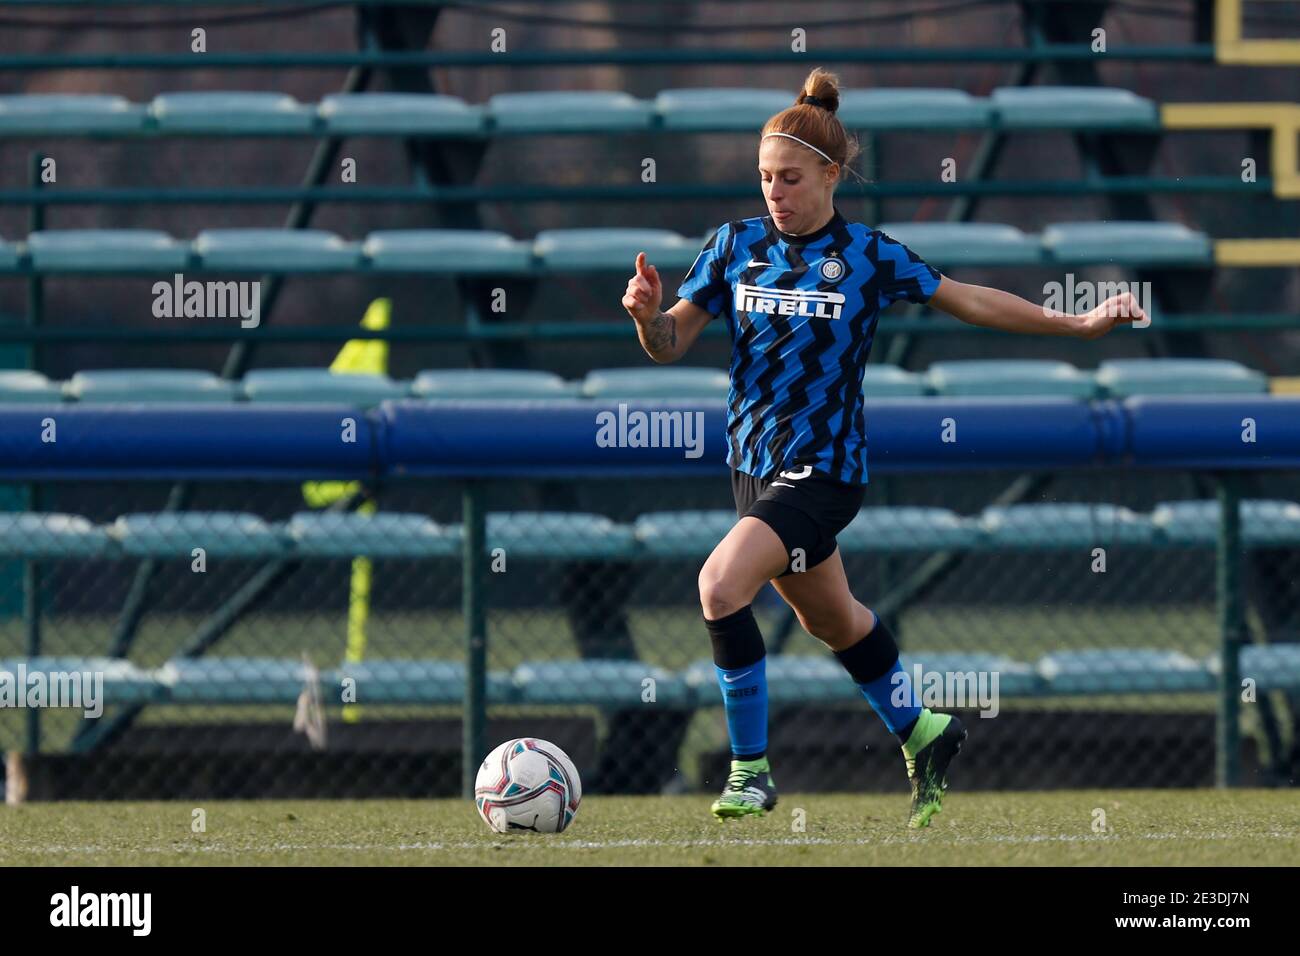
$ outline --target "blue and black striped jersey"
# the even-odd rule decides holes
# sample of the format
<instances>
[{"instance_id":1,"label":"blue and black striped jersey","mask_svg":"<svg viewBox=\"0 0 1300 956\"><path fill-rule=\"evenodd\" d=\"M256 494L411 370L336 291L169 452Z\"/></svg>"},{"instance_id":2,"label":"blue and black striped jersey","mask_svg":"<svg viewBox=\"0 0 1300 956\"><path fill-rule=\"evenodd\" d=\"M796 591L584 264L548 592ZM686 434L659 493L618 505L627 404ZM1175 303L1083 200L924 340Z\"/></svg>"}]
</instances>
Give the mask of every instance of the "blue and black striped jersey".
<instances>
[{"instance_id":1,"label":"blue and black striped jersey","mask_svg":"<svg viewBox=\"0 0 1300 956\"><path fill-rule=\"evenodd\" d=\"M868 482L862 380L880 310L901 299L925 303L938 287L940 275L904 245L863 224L846 221L837 209L827 225L802 237L784 234L768 216L729 222L714 230L677 293L715 316L724 315L732 340L728 424L728 463L737 470L763 479L807 464L816 472L850 483Z\"/></svg>"}]
</instances>

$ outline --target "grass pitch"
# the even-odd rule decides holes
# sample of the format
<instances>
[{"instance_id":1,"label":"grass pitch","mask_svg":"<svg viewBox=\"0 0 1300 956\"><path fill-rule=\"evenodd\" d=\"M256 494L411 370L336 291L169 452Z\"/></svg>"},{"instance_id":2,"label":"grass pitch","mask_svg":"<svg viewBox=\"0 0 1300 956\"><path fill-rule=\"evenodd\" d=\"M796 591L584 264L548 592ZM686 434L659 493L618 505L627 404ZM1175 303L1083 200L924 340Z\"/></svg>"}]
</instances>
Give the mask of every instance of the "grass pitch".
<instances>
[{"instance_id":1,"label":"grass pitch","mask_svg":"<svg viewBox=\"0 0 1300 956\"><path fill-rule=\"evenodd\" d=\"M1172 866L1293 865L1300 856L1300 806L1291 790L1148 790L952 794L928 831L909 831L904 825L908 801L904 795L784 794L776 810L766 817L719 824L708 815L710 795L586 798L571 829L562 835L491 834L464 800L396 801L298 801L171 803L58 803L0 807L0 865L344 865L692 865L1053 865ZM206 832L192 832L195 807L206 811ZM1106 832L1096 832L1101 810Z\"/></svg>"}]
</instances>

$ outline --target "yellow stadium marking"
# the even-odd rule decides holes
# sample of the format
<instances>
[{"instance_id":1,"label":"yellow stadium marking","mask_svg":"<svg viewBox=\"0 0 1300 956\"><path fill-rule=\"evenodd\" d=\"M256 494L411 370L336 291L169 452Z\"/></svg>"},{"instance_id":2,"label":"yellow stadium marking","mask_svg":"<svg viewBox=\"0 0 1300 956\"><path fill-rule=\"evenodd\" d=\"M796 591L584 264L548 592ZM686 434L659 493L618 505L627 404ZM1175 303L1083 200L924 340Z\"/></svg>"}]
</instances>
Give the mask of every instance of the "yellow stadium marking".
<instances>
[{"instance_id":1,"label":"yellow stadium marking","mask_svg":"<svg viewBox=\"0 0 1300 956\"><path fill-rule=\"evenodd\" d=\"M1217 0L1215 11L1215 57L1218 62L1251 65L1289 65L1300 64L1300 39L1244 39L1242 27L1243 21L1242 0ZM1262 3L1270 0L1251 0Z\"/></svg>"},{"instance_id":2,"label":"yellow stadium marking","mask_svg":"<svg viewBox=\"0 0 1300 956\"><path fill-rule=\"evenodd\" d=\"M1273 377L1270 381L1270 393L1277 395L1283 394L1288 395L1296 394L1300 396L1300 377Z\"/></svg>"},{"instance_id":3,"label":"yellow stadium marking","mask_svg":"<svg viewBox=\"0 0 1300 956\"><path fill-rule=\"evenodd\" d=\"M1300 240L1284 239L1222 239L1214 241L1214 259L1217 265L1224 267L1286 267L1300 265Z\"/></svg>"},{"instance_id":4,"label":"yellow stadium marking","mask_svg":"<svg viewBox=\"0 0 1300 956\"><path fill-rule=\"evenodd\" d=\"M1300 156L1297 151L1297 141L1300 136L1300 104L1257 102L1231 103L1188 103L1166 104L1161 107L1162 127L1172 130L1222 129L1245 129L1266 128L1271 130L1270 164L1273 180L1273 194L1280 199L1300 199Z\"/></svg>"}]
</instances>

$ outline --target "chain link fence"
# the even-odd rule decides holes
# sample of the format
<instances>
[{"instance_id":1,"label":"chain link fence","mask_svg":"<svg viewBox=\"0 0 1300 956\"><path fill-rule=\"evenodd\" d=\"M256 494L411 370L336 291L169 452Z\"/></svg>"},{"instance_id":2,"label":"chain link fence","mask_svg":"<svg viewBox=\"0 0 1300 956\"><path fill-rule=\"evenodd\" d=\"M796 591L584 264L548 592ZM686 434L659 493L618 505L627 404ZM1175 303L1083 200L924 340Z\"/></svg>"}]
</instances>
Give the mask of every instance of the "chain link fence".
<instances>
[{"instance_id":1,"label":"chain link fence","mask_svg":"<svg viewBox=\"0 0 1300 956\"><path fill-rule=\"evenodd\" d=\"M455 795L462 788L468 613L483 615L488 673L484 749L515 734L553 739L574 757L590 793L707 792L721 787L729 760L726 730L695 587L698 568L735 518L726 480L716 479L451 482L399 481L352 491L322 511L307 507L301 482L200 483L190 486L186 511L167 514L168 484L82 482L41 485L36 511L0 514L0 747L11 753L9 790L21 784L30 799ZM924 704L961 713L972 733L957 785L970 789L1208 785L1214 781L1223 605L1216 576L1217 504L1209 475L1114 473L873 477L863 515L839 539L853 593L893 628ZM1240 581L1248 634L1241 658L1241 779L1257 784L1294 783L1300 766L1300 512L1292 474L1241 476L1243 555ZM754 601L768 648L772 756L784 790L906 790L898 746L835 660L768 587ZM479 575L465 575L461 521L467 494L488 514ZM77 707L55 699L85 673Z\"/></svg>"}]
</instances>

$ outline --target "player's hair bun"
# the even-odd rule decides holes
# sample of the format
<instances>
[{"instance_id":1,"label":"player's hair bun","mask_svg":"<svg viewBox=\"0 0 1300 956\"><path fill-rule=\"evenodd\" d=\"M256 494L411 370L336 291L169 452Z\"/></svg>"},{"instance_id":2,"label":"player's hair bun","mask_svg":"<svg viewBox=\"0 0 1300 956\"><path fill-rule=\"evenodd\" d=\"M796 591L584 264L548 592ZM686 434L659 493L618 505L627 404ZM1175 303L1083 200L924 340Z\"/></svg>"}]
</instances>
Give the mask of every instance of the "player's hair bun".
<instances>
[{"instance_id":1,"label":"player's hair bun","mask_svg":"<svg viewBox=\"0 0 1300 956\"><path fill-rule=\"evenodd\" d=\"M802 91L796 99L796 105L804 104L819 107L833 114L837 111L840 99L838 76L819 67L812 70L804 82Z\"/></svg>"}]
</instances>

